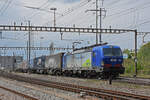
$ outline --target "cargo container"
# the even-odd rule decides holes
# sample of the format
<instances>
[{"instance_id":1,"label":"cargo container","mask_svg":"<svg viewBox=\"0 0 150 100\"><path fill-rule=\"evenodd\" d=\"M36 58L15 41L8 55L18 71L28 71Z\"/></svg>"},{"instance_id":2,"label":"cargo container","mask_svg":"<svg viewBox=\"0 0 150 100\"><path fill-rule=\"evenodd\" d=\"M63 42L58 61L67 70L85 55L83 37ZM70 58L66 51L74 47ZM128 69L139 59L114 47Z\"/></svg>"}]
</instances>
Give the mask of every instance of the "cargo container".
<instances>
[{"instance_id":1,"label":"cargo container","mask_svg":"<svg viewBox=\"0 0 150 100\"><path fill-rule=\"evenodd\" d=\"M67 54L64 59L65 59L64 63L65 63L63 67L64 69L79 70L90 69L92 67L91 64L92 52L88 51L84 52L83 52L71 54Z\"/></svg>"},{"instance_id":2,"label":"cargo container","mask_svg":"<svg viewBox=\"0 0 150 100\"><path fill-rule=\"evenodd\" d=\"M45 64L45 68L46 68L48 72L46 73L53 74L60 74L61 73L62 65L62 60L64 53L58 53L58 54L47 56L46 55Z\"/></svg>"}]
</instances>

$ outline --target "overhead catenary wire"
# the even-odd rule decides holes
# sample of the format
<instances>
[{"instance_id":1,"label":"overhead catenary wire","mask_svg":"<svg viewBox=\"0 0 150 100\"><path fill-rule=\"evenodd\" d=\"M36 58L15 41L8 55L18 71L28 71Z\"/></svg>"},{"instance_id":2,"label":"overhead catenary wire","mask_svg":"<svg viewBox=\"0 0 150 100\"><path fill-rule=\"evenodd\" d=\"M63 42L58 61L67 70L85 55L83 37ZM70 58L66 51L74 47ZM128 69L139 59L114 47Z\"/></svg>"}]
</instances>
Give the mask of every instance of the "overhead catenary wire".
<instances>
[{"instance_id":1,"label":"overhead catenary wire","mask_svg":"<svg viewBox=\"0 0 150 100\"><path fill-rule=\"evenodd\" d=\"M110 15L107 16L107 18L117 16L121 17L120 16L126 15L135 11L143 9L150 7L150 2L146 2L148 3L141 4L135 7L123 10L116 13L114 13Z\"/></svg>"},{"instance_id":2,"label":"overhead catenary wire","mask_svg":"<svg viewBox=\"0 0 150 100\"><path fill-rule=\"evenodd\" d=\"M46 1L47 1L40 5L40 6L36 7L36 9L39 9L39 10L46 10L44 8L48 7L49 6L53 4L55 0L51 0L51 1L49 0ZM28 17L29 19L32 19L33 17L36 16L38 13L36 13L38 10L37 11L33 11L31 14L28 15ZM51 4L48 3L51 2ZM43 8L43 9L42 8Z\"/></svg>"},{"instance_id":3,"label":"overhead catenary wire","mask_svg":"<svg viewBox=\"0 0 150 100\"><path fill-rule=\"evenodd\" d=\"M44 11L50 13L54 13L51 11L46 9L42 9L39 7L26 6L23 7L35 10ZM57 14L62 16L64 15L56 12L55 14Z\"/></svg>"},{"instance_id":4,"label":"overhead catenary wire","mask_svg":"<svg viewBox=\"0 0 150 100\"><path fill-rule=\"evenodd\" d=\"M89 18L92 19L92 17ZM83 20L82 21L83 23ZM92 22L93 22L93 21L92 20Z\"/></svg>"},{"instance_id":5,"label":"overhead catenary wire","mask_svg":"<svg viewBox=\"0 0 150 100\"><path fill-rule=\"evenodd\" d=\"M8 0L4 1L4 2L1 8L0 9L0 14L2 12L4 8L7 4L9 0ZM2 4L2 3L1 2L1 4Z\"/></svg>"},{"instance_id":6,"label":"overhead catenary wire","mask_svg":"<svg viewBox=\"0 0 150 100\"><path fill-rule=\"evenodd\" d=\"M57 20L59 20L72 13L77 10L78 10L93 0L84 0L84 1L79 3L78 5L74 6L67 11L66 10L63 14L62 12L63 16L59 16L58 15ZM53 21L48 21L48 22L43 25L45 25Z\"/></svg>"},{"instance_id":7,"label":"overhead catenary wire","mask_svg":"<svg viewBox=\"0 0 150 100\"><path fill-rule=\"evenodd\" d=\"M81 4L85 4L84 3L88 1L86 0L85 0L84 1L78 4L78 5L71 8L69 8L69 10L63 13L63 16L59 16L58 15L57 20L61 19L75 11L81 7L82 7ZM51 21L48 22L44 24L44 25L51 22ZM90 1L92 0L87 0L89 1Z\"/></svg>"},{"instance_id":8,"label":"overhead catenary wire","mask_svg":"<svg viewBox=\"0 0 150 100\"><path fill-rule=\"evenodd\" d=\"M3 15L10 6L13 1L14 0L10 0L2 12L1 15Z\"/></svg>"},{"instance_id":9,"label":"overhead catenary wire","mask_svg":"<svg viewBox=\"0 0 150 100\"><path fill-rule=\"evenodd\" d=\"M145 24L150 23L150 20L148 20L143 22L142 22L132 27L130 26L126 27L132 29L133 29L137 27Z\"/></svg>"},{"instance_id":10,"label":"overhead catenary wire","mask_svg":"<svg viewBox=\"0 0 150 100\"><path fill-rule=\"evenodd\" d=\"M7 0L5 5L1 8L0 13L1 11L1 14L2 16L9 7L13 0Z\"/></svg>"},{"instance_id":11,"label":"overhead catenary wire","mask_svg":"<svg viewBox=\"0 0 150 100\"><path fill-rule=\"evenodd\" d=\"M91 17L91 14L85 13L85 11L86 9L81 10L83 11L77 12L78 14L76 15L81 15L86 14L86 17ZM87 19L86 19L82 16L78 16L81 17L77 19L83 19L79 21L81 22L79 23L82 23L86 20L87 22ZM92 5L93 4L95 3L90 4L92 3L88 3L88 6L86 3L86 8L90 8ZM72 21L76 19L72 19L71 22L74 22ZM85 5L84 4L84 6L85 6ZM93 19L93 18L92 17L92 19Z\"/></svg>"}]
</instances>

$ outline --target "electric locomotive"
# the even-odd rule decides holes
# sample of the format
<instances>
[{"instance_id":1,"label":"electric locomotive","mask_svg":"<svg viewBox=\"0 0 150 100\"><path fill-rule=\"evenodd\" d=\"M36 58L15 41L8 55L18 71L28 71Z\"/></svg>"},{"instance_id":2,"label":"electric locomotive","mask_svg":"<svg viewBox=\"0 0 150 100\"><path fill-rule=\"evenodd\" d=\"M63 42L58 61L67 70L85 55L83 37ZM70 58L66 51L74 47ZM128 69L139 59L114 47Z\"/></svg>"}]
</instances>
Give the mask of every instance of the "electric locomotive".
<instances>
[{"instance_id":1,"label":"electric locomotive","mask_svg":"<svg viewBox=\"0 0 150 100\"><path fill-rule=\"evenodd\" d=\"M126 69L122 66L123 62L123 57L122 52L119 46L107 45L101 45L103 46L99 46L93 47L89 49L89 48L78 50L72 53L68 53L63 56L63 63L62 72L66 75L78 75L82 77L89 77L94 76L96 77L107 78L111 75L115 77L116 77L120 74L123 74L125 70Z\"/></svg>"}]
</instances>

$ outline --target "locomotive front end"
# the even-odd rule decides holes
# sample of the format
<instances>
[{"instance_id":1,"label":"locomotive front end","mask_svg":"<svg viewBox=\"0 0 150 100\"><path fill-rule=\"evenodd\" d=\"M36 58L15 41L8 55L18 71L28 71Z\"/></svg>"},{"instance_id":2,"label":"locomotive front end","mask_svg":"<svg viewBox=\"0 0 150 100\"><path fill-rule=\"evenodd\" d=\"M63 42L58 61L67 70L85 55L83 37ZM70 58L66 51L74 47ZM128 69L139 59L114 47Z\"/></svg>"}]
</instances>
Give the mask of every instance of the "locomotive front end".
<instances>
[{"instance_id":1,"label":"locomotive front end","mask_svg":"<svg viewBox=\"0 0 150 100\"><path fill-rule=\"evenodd\" d=\"M101 63L104 68L105 73L106 72L110 72L116 74L123 74L125 70L125 69L122 64L123 64L123 57L122 52L120 48L121 47L115 46L107 46L109 47L104 47L103 50L103 59L102 63Z\"/></svg>"},{"instance_id":2,"label":"locomotive front end","mask_svg":"<svg viewBox=\"0 0 150 100\"><path fill-rule=\"evenodd\" d=\"M99 77L103 78L107 78L112 75L114 77L116 77L120 75L118 74L123 74L125 70L125 69L122 64L123 64L123 55L121 50L119 46L109 45L105 45L101 46L98 46L93 48L92 53L92 68L97 70L96 71L97 73L95 74L99 75Z\"/></svg>"},{"instance_id":3,"label":"locomotive front end","mask_svg":"<svg viewBox=\"0 0 150 100\"><path fill-rule=\"evenodd\" d=\"M121 50L120 47L116 46L106 46L102 48L102 56L103 54L102 59L101 66L103 66L103 70L106 75L107 72L107 74L109 73L115 76L118 76L119 74L123 74L125 70L125 69L122 64L123 64L123 55Z\"/></svg>"}]
</instances>

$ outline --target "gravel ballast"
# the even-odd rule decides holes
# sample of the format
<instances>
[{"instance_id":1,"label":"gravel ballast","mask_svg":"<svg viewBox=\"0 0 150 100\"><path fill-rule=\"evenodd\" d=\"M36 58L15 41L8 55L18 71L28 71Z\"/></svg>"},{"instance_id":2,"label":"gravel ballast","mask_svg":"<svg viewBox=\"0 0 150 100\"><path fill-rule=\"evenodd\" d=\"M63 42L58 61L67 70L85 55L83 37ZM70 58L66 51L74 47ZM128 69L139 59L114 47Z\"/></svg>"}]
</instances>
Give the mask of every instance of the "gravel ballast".
<instances>
[{"instance_id":1,"label":"gravel ballast","mask_svg":"<svg viewBox=\"0 0 150 100\"><path fill-rule=\"evenodd\" d=\"M30 84L28 83L20 82L8 79L0 78L0 86L2 86L16 91L36 98L39 100L85 100L85 98L80 98L79 95L74 93L61 90L50 88L37 85ZM0 93L6 94L8 95L4 95L2 100L27 100L29 100L18 96L13 97L15 96L11 93L7 94L5 90L5 92L0 89ZM91 100L91 97L87 97L86 100ZM95 100L99 100L96 98L92 99ZM10 96L8 96L9 94ZM9 97L9 99L7 98ZM6 98L8 99L5 99Z\"/></svg>"},{"instance_id":2,"label":"gravel ballast","mask_svg":"<svg viewBox=\"0 0 150 100\"><path fill-rule=\"evenodd\" d=\"M99 88L111 90L124 92L136 94L148 96L150 96L150 86L138 85L126 83L113 82L112 85L109 85L109 82L104 80L92 79L88 79L74 78L70 77L56 76L46 75L32 74L22 73L18 73L16 74L22 75L28 77L32 77L41 79L46 80L58 82L60 82L72 84L85 86Z\"/></svg>"}]
</instances>

